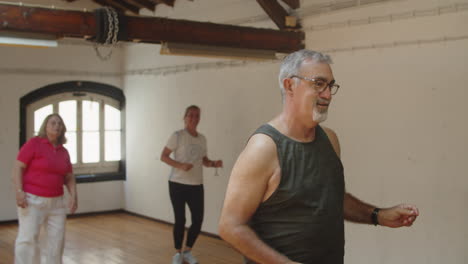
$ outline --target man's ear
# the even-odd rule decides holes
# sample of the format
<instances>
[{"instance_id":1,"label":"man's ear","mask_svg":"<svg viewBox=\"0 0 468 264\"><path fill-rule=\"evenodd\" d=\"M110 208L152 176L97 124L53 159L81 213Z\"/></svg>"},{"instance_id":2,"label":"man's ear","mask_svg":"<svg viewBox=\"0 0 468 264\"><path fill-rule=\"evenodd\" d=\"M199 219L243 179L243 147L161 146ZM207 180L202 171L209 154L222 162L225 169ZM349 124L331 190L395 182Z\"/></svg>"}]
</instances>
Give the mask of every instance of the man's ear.
<instances>
[{"instance_id":1,"label":"man's ear","mask_svg":"<svg viewBox=\"0 0 468 264\"><path fill-rule=\"evenodd\" d=\"M295 81L291 78L286 78L284 79L283 80L283 85L285 94L293 94L293 88L295 84Z\"/></svg>"}]
</instances>

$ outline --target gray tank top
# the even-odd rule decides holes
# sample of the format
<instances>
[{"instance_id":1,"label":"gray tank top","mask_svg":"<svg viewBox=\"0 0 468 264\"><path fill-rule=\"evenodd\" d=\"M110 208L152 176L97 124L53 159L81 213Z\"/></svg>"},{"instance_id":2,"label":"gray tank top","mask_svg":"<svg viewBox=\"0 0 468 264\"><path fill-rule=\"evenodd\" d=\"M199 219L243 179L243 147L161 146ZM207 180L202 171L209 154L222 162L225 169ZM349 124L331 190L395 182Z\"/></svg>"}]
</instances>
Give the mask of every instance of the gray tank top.
<instances>
[{"instance_id":1,"label":"gray tank top","mask_svg":"<svg viewBox=\"0 0 468 264\"><path fill-rule=\"evenodd\" d=\"M316 129L316 136L314 141L305 143L299 142L285 136L269 124L265 124L256 130L255 134L262 133L272 138L276 145L281 172L281 179L278 187L270 197L260 205L248 224L266 244L293 260L301 263L342 264L344 253L344 224L343 213L344 183L343 166L325 132L319 125ZM255 263L246 258L244 263Z\"/></svg>"}]
</instances>

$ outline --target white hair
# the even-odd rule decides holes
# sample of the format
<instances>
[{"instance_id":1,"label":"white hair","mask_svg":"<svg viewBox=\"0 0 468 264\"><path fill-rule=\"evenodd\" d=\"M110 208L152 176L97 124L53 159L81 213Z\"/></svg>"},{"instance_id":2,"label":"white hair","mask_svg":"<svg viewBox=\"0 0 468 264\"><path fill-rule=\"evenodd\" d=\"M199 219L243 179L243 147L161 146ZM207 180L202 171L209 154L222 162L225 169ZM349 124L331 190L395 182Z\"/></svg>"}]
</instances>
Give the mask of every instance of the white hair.
<instances>
[{"instance_id":1,"label":"white hair","mask_svg":"<svg viewBox=\"0 0 468 264\"><path fill-rule=\"evenodd\" d=\"M292 76L298 75L302 65L304 61L308 60L321 63L332 64L332 61L330 56L322 53L305 49L300 50L290 54L284 58L280 67L279 77L278 77L282 99L284 100L284 95L285 93L283 84L283 80Z\"/></svg>"}]
</instances>

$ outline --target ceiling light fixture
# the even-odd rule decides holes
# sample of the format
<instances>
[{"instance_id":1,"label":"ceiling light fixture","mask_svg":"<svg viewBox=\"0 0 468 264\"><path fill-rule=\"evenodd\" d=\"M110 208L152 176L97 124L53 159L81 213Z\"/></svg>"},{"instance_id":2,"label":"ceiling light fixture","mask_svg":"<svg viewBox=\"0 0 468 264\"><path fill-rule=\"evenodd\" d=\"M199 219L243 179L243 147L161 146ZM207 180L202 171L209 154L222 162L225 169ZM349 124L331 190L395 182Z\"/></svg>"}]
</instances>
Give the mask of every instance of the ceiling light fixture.
<instances>
[{"instance_id":1,"label":"ceiling light fixture","mask_svg":"<svg viewBox=\"0 0 468 264\"><path fill-rule=\"evenodd\" d=\"M14 32L2 31L0 34L0 45L12 46L29 47L43 48L50 47L57 47L58 43L56 37L48 35L33 33Z\"/></svg>"},{"instance_id":2,"label":"ceiling light fixture","mask_svg":"<svg viewBox=\"0 0 468 264\"><path fill-rule=\"evenodd\" d=\"M163 43L160 50L160 54L167 55L195 56L204 57L213 57L220 58L218 57L226 58L244 60L275 60L278 58L276 52L272 50L247 49L241 48L237 48L214 46L200 45L196 44L174 43Z\"/></svg>"}]
</instances>

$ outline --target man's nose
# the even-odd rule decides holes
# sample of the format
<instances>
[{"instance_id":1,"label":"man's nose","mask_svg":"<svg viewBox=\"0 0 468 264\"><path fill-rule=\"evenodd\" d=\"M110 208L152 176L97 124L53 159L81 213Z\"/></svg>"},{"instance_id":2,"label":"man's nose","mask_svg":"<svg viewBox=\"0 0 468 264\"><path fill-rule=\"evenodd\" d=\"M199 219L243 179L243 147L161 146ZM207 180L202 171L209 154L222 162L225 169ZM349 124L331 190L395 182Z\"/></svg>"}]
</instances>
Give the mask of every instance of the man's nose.
<instances>
[{"instance_id":1,"label":"man's nose","mask_svg":"<svg viewBox=\"0 0 468 264\"><path fill-rule=\"evenodd\" d=\"M332 96L331 92L331 88L329 86L319 94L320 97L328 100L331 100Z\"/></svg>"}]
</instances>

